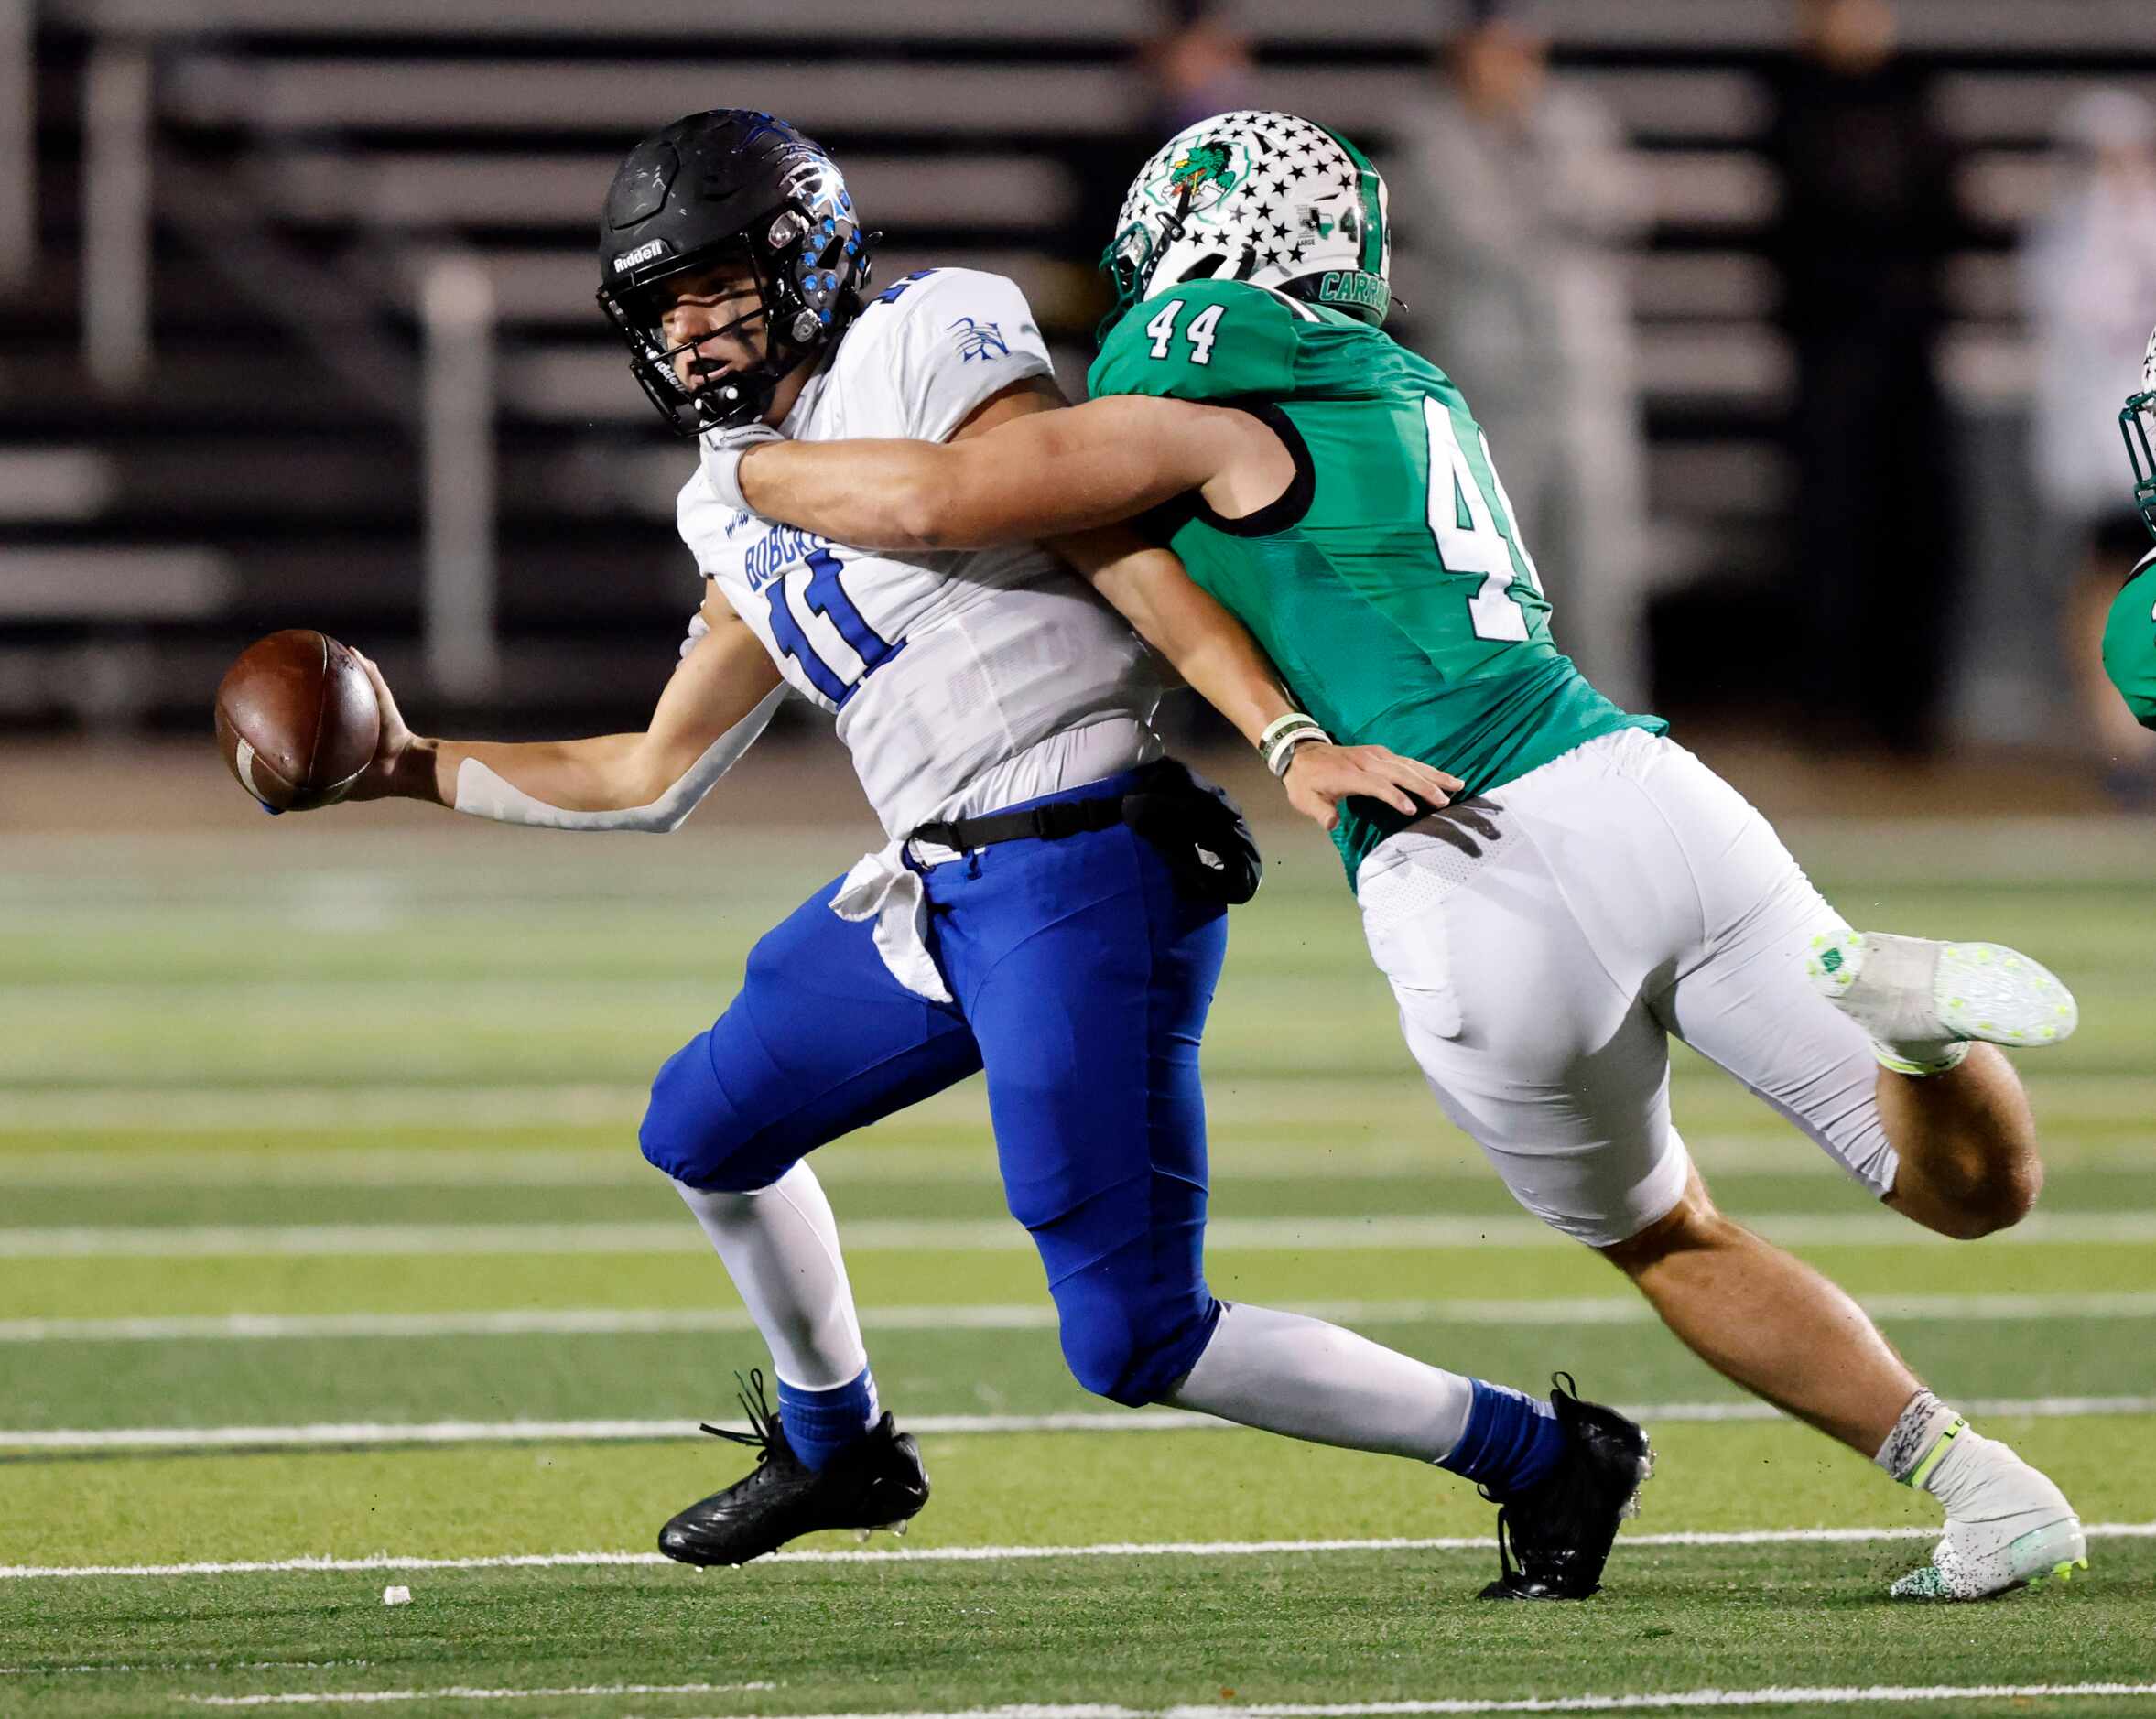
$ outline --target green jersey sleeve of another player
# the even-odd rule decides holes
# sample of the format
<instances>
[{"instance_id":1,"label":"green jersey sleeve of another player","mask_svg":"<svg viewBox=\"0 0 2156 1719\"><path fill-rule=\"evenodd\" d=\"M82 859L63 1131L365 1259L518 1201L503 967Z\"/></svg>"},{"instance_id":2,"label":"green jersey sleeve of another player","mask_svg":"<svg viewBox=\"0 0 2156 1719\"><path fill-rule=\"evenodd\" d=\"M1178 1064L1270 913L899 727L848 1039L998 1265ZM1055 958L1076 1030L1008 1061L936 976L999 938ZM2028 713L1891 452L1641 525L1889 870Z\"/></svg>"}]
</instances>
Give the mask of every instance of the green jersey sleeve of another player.
<instances>
[{"instance_id":1,"label":"green jersey sleeve of another player","mask_svg":"<svg viewBox=\"0 0 2156 1719\"><path fill-rule=\"evenodd\" d=\"M2102 642L2102 660L2107 673L2139 722L2156 730L2156 551L2135 568L2109 610Z\"/></svg>"},{"instance_id":2,"label":"green jersey sleeve of another player","mask_svg":"<svg viewBox=\"0 0 2156 1719\"><path fill-rule=\"evenodd\" d=\"M1165 511L1170 541L1196 580L1238 615L1270 653L1300 703L1343 743L1379 743L1460 775L1471 795L1492 789L1600 734L1623 727L1664 728L1659 719L1627 714L1596 691L1551 642L1548 606L1482 435L1458 390L1440 370L1351 316L1241 282L1196 281L1166 289L1126 313L1109 333L1089 379L1092 395L1152 395L1236 406L1264 416L1297 459L1298 479L1277 503L1245 519L1219 519L1194 495ZM1335 835L1349 873L1400 819L1366 801L1352 801Z\"/></svg>"}]
</instances>

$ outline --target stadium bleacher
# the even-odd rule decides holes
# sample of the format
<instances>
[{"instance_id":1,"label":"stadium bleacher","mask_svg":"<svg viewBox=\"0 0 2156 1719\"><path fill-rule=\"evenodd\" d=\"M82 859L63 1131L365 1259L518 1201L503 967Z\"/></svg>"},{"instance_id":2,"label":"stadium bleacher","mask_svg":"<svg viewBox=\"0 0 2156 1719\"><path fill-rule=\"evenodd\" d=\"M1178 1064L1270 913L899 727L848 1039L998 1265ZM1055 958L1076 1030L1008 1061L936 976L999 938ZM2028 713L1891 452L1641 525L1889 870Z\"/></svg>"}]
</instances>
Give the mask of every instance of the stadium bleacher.
<instances>
[{"instance_id":1,"label":"stadium bleacher","mask_svg":"<svg viewBox=\"0 0 2156 1719\"><path fill-rule=\"evenodd\" d=\"M696 589L670 519L688 454L658 427L592 303L592 221L615 158L641 132L691 108L751 103L789 115L834 147L885 239L883 277L939 259L1012 273L1033 297L1075 390L1091 322L1083 176L1120 185L1132 166L1144 0L1030 8L954 0L801 0L741 23L704 0L604 8L582 0L49 0L35 11L38 263L0 307L0 722L200 719L207 687L238 640L278 624L318 624L409 661L421 606L421 285L443 258L475 262L492 286L497 335L501 677L489 702L504 719L613 719L638 708L662 680ZM1757 146L1768 114L1762 71L1787 28L1782 0L1578 2L1549 5L1561 70L1611 103L1634 135L1657 217L1635 276L1659 545L1685 575L1768 565L1786 493L1772 440L1790 375L1759 240L1777 191ZM2096 80L2156 87L2145 0L1907 0L1906 45L1938 71L1938 111L1968 152L1960 189L1973 246L1955 265L1947 377L1968 415L2012 415L2026 383L2009 245L2049 192L2046 140L2061 106ZM1382 153L1392 115L1418 98L1425 45L1448 7L1396 0L1316 9L1298 0L1251 0L1240 9L1261 47L1260 99L1350 128ZM146 65L152 246L146 372L101 388L85 364L83 161L96 144L87 92Z\"/></svg>"}]
</instances>

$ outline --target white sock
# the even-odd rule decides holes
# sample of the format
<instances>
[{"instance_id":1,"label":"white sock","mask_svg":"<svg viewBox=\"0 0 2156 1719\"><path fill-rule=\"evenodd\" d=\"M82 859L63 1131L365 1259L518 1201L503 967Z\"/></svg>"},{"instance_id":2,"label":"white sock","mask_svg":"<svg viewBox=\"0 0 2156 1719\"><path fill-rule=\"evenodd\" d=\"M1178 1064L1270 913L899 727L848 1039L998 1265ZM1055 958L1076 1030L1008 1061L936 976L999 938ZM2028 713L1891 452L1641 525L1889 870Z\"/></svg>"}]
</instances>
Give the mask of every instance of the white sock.
<instances>
[{"instance_id":1,"label":"white sock","mask_svg":"<svg viewBox=\"0 0 2156 1719\"><path fill-rule=\"evenodd\" d=\"M1937 1497L1951 1522L1995 1519L2033 1511L2045 1516L2064 1515L2066 1507L2055 1486L2007 1446L1974 1432L1964 1418L1928 1391L1920 1391L1910 1402L1875 1460L1899 1481Z\"/></svg>"},{"instance_id":2,"label":"white sock","mask_svg":"<svg viewBox=\"0 0 2156 1719\"><path fill-rule=\"evenodd\" d=\"M744 1193L711 1191L676 1184L717 1250L773 1356L775 1373L784 1383L807 1390L829 1390L856 1379L868 1363L829 1201L805 1161L764 1189Z\"/></svg>"},{"instance_id":3,"label":"white sock","mask_svg":"<svg viewBox=\"0 0 2156 1719\"><path fill-rule=\"evenodd\" d=\"M1469 1379L1400 1355L1343 1328L1313 1318L1241 1303L1225 1304L1214 1335L1189 1373L1165 1400L1242 1424L1313 1442L1437 1462L1453 1453L1465 1430L1473 1395Z\"/></svg>"},{"instance_id":4,"label":"white sock","mask_svg":"<svg viewBox=\"0 0 2156 1719\"><path fill-rule=\"evenodd\" d=\"M1909 1401L1873 1460L1896 1481L1923 1489L1931 1476L1930 1468L1935 1466L1940 1441L1966 1424L1962 1417L1928 1389L1920 1389Z\"/></svg>"}]
</instances>

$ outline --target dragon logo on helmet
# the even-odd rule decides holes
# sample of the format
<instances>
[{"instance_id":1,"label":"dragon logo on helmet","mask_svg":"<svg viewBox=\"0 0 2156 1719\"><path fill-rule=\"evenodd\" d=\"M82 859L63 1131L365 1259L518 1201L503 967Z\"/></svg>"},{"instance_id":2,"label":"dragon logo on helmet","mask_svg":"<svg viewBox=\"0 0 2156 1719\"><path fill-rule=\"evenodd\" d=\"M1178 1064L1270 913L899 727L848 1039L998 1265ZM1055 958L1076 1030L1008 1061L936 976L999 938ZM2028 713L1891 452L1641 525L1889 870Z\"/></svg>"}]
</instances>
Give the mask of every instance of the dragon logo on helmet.
<instances>
[{"instance_id":1,"label":"dragon logo on helmet","mask_svg":"<svg viewBox=\"0 0 2156 1719\"><path fill-rule=\"evenodd\" d=\"M1190 192L1193 211L1199 207L1198 199L1208 193L1206 208L1217 203L1242 181L1243 175L1235 166L1238 157L1230 144L1208 140L1194 145L1171 166L1166 181L1170 193Z\"/></svg>"},{"instance_id":2,"label":"dragon logo on helmet","mask_svg":"<svg viewBox=\"0 0 2156 1719\"><path fill-rule=\"evenodd\" d=\"M1198 279L1241 281L1338 308L1370 323L1381 322L1390 301L1385 189L1373 166L1341 135L1291 114L1250 110L1219 114L1177 134L1149 160L1128 189L1113 241L1101 260L1118 289L1117 315L1168 286Z\"/></svg>"}]
</instances>

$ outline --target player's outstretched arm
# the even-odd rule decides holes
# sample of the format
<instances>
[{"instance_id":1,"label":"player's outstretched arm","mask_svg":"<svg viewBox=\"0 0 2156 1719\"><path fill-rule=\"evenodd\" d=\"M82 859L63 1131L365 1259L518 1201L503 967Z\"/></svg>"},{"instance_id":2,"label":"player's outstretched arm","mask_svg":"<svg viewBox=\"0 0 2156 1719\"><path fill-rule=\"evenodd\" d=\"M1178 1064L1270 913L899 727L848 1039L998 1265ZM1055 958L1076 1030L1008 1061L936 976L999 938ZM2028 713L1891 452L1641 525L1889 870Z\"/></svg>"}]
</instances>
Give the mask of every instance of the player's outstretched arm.
<instances>
[{"instance_id":1,"label":"player's outstretched arm","mask_svg":"<svg viewBox=\"0 0 2156 1719\"><path fill-rule=\"evenodd\" d=\"M560 741L500 742L439 740L411 733L375 664L362 656L382 713L382 738L374 759L349 798L409 797L502 821L574 830L627 829L664 833L678 827L711 786L760 734L784 689L780 676L759 641L714 590L703 607L704 630L671 676L646 730Z\"/></svg>"},{"instance_id":2,"label":"player's outstretched arm","mask_svg":"<svg viewBox=\"0 0 2156 1719\"><path fill-rule=\"evenodd\" d=\"M919 441L762 442L743 449L735 476L742 498L754 513L863 548L915 551L977 548L1062 536L1125 520L1173 497L1198 489L1224 514L1248 514L1275 498L1292 476L1292 460L1269 429L1245 413L1162 398L1118 395L1062 410L1021 412L982 432L939 444ZM1237 497L1241 484L1263 485L1270 472L1279 477L1271 492Z\"/></svg>"}]
</instances>

